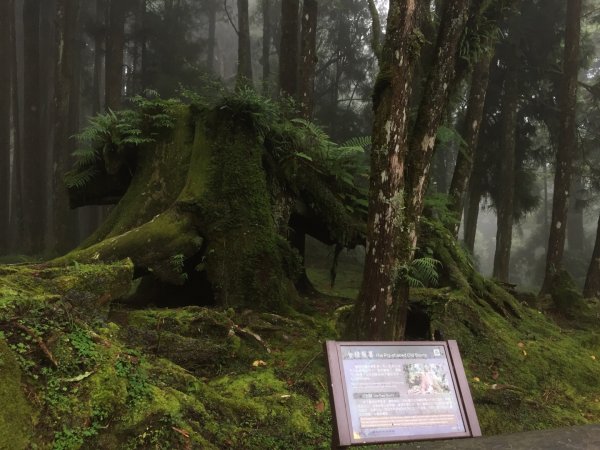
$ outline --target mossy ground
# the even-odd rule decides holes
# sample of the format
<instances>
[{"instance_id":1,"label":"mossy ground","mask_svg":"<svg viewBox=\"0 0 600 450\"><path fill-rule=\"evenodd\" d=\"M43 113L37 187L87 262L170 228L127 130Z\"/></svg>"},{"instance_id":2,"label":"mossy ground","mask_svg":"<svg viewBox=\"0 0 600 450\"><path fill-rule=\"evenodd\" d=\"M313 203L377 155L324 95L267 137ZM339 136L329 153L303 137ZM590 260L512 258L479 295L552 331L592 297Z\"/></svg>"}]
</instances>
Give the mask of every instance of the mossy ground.
<instances>
[{"instance_id":1,"label":"mossy ground","mask_svg":"<svg viewBox=\"0 0 600 450\"><path fill-rule=\"evenodd\" d=\"M76 449L80 448L131 449L162 448L301 449L330 448L331 425L323 353L323 340L336 338L335 310L346 301L327 296L298 300L296 311L283 315L247 310L226 310L197 307L131 309L111 301L125 291L132 274L131 263L125 262L113 265L80 265L57 269L40 266L1 266L0 271L0 372L4 379L0 397L5 414L0 415L0 436L0 448ZM505 312L489 302L476 300L447 289L414 290L414 302L430 314L432 328L459 342L483 432L490 434L600 422L600 332L596 324L600 310L598 303L589 301L575 317L558 325L545 313L520 303L500 289L498 302L512 302ZM361 272L351 264L340 264L340 278L349 294ZM320 290L329 289L325 264L310 269Z\"/></svg>"}]
</instances>

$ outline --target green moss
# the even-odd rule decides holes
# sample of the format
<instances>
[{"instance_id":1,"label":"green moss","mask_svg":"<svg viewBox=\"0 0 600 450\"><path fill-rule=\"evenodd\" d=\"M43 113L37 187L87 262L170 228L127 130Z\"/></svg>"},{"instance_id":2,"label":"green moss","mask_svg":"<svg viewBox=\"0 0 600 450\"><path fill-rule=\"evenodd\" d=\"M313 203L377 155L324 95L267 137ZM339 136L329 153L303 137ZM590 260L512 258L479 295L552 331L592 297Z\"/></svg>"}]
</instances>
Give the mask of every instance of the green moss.
<instances>
[{"instance_id":1,"label":"green moss","mask_svg":"<svg viewBox=\"0 0 600 450\"><path fill-rule=\"evenodd\" d=\"M2 405L0 412L0 434L4 448L19 449L24 449L28 447L29 437L32 433L33 424L32 421L32 410L26 399L21 387L21 372L19 367L17 361L4 340L0 339L0 381L0 405Z\"/></svg>"},{"instance_id":2,"label":"green moss","mask_svg":"<svg viewBox=\"0 0 600 450\"><path fill-rule=\"evenodd\" d=\"M175 117L175 125L172 130L157 143L145 145L137 152L136 161L136 171L126 193L112 210L109 216L95 233L82 244L81 249L97 243L108 237L115 237L131 229L139 226L151 220L156 214L167 209L174 202L186 182L187 174L187 168L190 158L193 139L193 130L190 126L189 107L182 105L171 108L170 114Z\"/></svg>"}]
</instances>

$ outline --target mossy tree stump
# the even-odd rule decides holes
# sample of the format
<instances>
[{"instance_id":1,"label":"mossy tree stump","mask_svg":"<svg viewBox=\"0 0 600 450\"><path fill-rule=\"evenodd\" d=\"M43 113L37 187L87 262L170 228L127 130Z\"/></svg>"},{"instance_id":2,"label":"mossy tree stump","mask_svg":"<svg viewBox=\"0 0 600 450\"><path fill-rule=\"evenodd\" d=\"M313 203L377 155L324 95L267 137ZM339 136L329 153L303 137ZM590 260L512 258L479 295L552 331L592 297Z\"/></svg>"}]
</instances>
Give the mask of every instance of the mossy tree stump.
<instances>
[{"instance_id":1,"label":"mossy tree stump","mask_svg":"<svg viewBox=\"0 0 600 450\"><path fill-rule=\"evenodd\" d=\"M138 275L148 275L170 285L194 284L200 304L212 303L226 307L247 307L276 310L284 307L295 294L293 282L300 269L299 257L286 240L291 215L302 209L314 228L330 242L346 244L361 235L361 221L348 212L329 174L318 167L316 161L305 153L302 126L286 119L267 101L256 96L248 99L237 93L225 97L211 107L167 102L163 112L174 120L168 129L147 128L140 131L152 137L152 141L110 152L105 151L112 143L96 149L96 174L86 185L71 187L71 196L79 204L105 203L106 199L96 187L105 185L106 177L129 171L131 178L127 190L99 229L77 249L53 262L60 264L76 262L113 261L131 257ZM300 185L310 172L313 183ZM111 154L110 165L105 156Z\"/></svg>"}]
</instances>

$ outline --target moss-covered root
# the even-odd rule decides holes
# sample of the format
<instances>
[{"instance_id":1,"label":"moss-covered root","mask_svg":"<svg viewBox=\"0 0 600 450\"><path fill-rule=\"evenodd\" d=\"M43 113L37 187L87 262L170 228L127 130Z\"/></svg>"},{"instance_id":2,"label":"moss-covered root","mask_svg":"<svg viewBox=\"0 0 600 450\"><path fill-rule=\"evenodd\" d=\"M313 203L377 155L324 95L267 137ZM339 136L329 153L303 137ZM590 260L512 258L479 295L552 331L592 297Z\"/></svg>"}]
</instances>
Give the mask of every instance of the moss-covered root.
<instances>
[{"instance_id":1,"label":"moss-covered root","mask_svg":"<svg viewBox=\"0 0 600 450\"><path fill-rule=\"evenodd\" d=\"M0 310L5 309L11 310L17 308L21 305L38 304L42 307L58 300L62 299L77 307L80 312L96 317L107 313L111 301L122 297L130 290L133 276L133 264L129 259L109 264L93 264L89 265L76 262L66 267L59 267L44 265L34 265L0 266Z\"/></svg>"},{"instance_id":2,"label":"moss-covered root","mask_svg":"<svg viewBox=\"0 0 600 450\"><path fill-rule=\"evenodd\" d=\"M181 268L175 259L190 257L199 251L203 241L196 231L188 214L179 212L173 207L140 226L115 237L108 238L87 248L76 250L51 262L58 265L76 262L92 263L96 261L107 262L130 258L136 267L151 270L160 280L177 284L181 282Z\"/></svg>"}]
</instances>

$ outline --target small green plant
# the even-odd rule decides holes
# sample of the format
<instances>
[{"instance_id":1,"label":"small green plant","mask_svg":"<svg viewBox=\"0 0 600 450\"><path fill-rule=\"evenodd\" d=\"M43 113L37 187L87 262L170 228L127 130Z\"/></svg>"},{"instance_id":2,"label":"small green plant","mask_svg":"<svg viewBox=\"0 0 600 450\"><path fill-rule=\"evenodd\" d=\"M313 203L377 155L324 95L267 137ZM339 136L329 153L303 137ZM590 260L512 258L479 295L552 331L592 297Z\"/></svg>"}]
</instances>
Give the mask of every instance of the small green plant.
<instances>
[{"instance_id":1,"label":"small green plant","mask_svg":"<svg viewBox=\"0 0 600 450\"><path fill-rule=\"evenodd\" d=\"M67 336L71 344L76 351L79 357L80 357L85 361L94 362L100 356L96 348L96 344L94 342L86 332L82 329L78 329Z\"/></svg>"},{"instance_id":2,"label":"small green plant","mask_svg":"<svg viewBox=\"0 0 600 450\"><path fill-rule=\"evenodd\" d=\"M138 357L129 355L122 355L115 364L115 371L119 377L126 378L128 383L127 390L127 403L130 405L135 405L140 401L149 397L151 394L146 374L140 366L140 360Z\"/></svg>"},{"instance_id":3,"label":"small green plant","mask_svg":"<svg viewBox=\"0 0 600 450\"><path fill-rule=\"evenodd\" d=\"M182 254L178 254L170 257L169 262L171 267L175 273L179 274L181 281L186 281L188 278L188 274L184 270L185 256Z\"/></svg>"},{"instance_id":4,"label":"small green plant","mask_svg":"<svg viewBox=\"0 0 600 450\"><path fill-rule=\"evenodd\" d=\"M427 256L425 257L415 258L409 265L404 264L399 266L396 271L396 278L407 282L410 287L416 288L430 286L437 286L439 279L438 269L441 265L440 261L432 257Z\"/></svg>"},{"instance_id":5,"label":"small green plant","mask_svg":"<svg viewBox=\"0 0 600 450\"><path fill-rule=\"evenodd\" d=\"M73 137L84 146L72 153L75 159L74 168L65 175L65 183L68 188L80 188L88 184L100 171L102 164L107 172L113 174L117 172L123 165L128 153L139 148L144 145L155 141L155 137L164 129L172 129L175 125L175 115L172 110L175 106L181 103L177 100L148 99L139 96L132 99L135 109L131 110L109 111L103 114L99 114L89 120L88 126L80 133Z\"/></svg>"}]
</instances>

